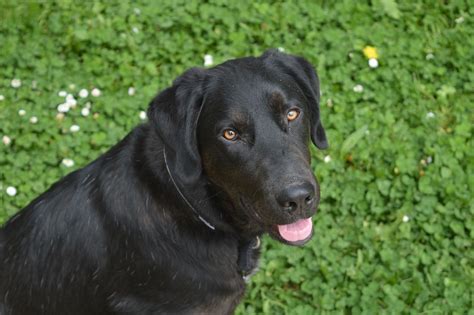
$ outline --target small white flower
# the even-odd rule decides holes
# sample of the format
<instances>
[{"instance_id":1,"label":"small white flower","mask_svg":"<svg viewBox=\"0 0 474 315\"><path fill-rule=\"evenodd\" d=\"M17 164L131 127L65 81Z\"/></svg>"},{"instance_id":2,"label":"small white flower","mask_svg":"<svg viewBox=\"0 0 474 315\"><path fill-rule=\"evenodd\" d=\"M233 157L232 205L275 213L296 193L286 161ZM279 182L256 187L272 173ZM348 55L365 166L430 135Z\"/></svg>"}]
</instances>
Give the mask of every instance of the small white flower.
<instances>
[{"instance_id":1,"label":"small white flower","mask_svg":"<svg viewBox=\"0 0 474 315\"><path fill-rule=\"evenodd\" d=\"M11 86L14 88L18 88L21 87L22 83L20 79L13 79L11 82Z\"/></svg>"},{"instance_id":2,"label":"small white flower","mask_svg":"<svg viewBox=\"0 0 474 315\"><path fill-rule=\"evenodd\" d=\"M458 24L460 24L464 22L464 17L462 16L458 17L460 18L455 19L455 22Z\"/></svg>"},{"instance_id":3,"label":"small white flower","mask_svg":"<svg viewBox=\"0 0 474 315\"><path fill-rule=\"evenodd\" d=\"M212 66L213 64L213 56L209 54L206 54L204 57L204 66Z\"/></svg>"},{"instance_id":4,"label":"small white flower","mask_svg":"<svg viewBox=\"0 0 474 315\"><path fill-rule=\"evenodd\" d=\"M58 112L63 113L68 112L70 108L69 104L65 103L61 104L59 104L57 108Z\"/></svg>"},{"instance_id":5,"label":"small white flower","mask_svg":"<svg viewBox=\"0 0 474 315\"><path fill-rule=\"evenodd\" d=\"M62 164L67 167L71 167L74 166L74 161L71 159L66 158L62 160Z\"/></svg>"},{"instance_id":6,"label":"small white flower","mask_svg":"<svg viewBox=\"0 0 474 315\"><path fill-rule=\"evenodd\" d=\"M11 138L5 135L2 137L2 143L3 141L4 145L8 145L7 146L11 143Z\"/></svg>"},{"instance_id":7,"label":"small white flower","mask_svg":"<svg viewBox=\"0 0 474 315\"><path fill-rule=\"evenodd\" d=\"M70 90L74 90L76 87L76 85L74 84L70 84L69 87Z\"/></svg>"},{"instance_id":8,"label":"small white flower","mask_svg":"<svg viewBox=\"0 0 474 315\"><path fill-rule=\"evenodd\" d=\"M374 58L370 58L368 61L368 63L369 67L373 68L377 68L379 64L378 65L378 60Z\"/></svg>"},{"instance_id":9,"label":"small white flower","mask_svg":"<svg viewBox=\"0 0 474 315\"><path fill-rule=\"evenodd\" d=\"M74 133L79 131L80 130L80 126L76 125L72 125L70 128L70 131Z\"/></svg>"},{"instance_id":10,"label":"small white flower","mask_svg":"<svg viewBox=\"0 0 474 315\"><path fill-rule=\"evenodd\" d=\"M81 89L79 93L79 95L81 98L85 98L87 97L89 93L88 93L87 89Z\"/></svg>"},{"instance_id":11,"label":"small white flower","mask_svg":"<svg viewBox=\"0 0 474 315\"><path fill-rule=\"evenodd\" d=\"M434 113L430 111L430 113L429 111L426 115L427 118L434 118L435 116L435 114Z\"/></svg>"},{"instance_id":12,"label":"small white flower","mask_svg":"<svg viewBox=\"0 0 474 315\"><path fill-rule=\"evenodd\" d=\"M85 117L89 115L90 113L90 109L86 107L84 107L83 109L82 107L81 114L81 115Z\"/></svg>"},{"instance_id":13,"label":"small white flower","mask_svg":"<svg viewBox=\"0 0 474 315\"><path fill-rule=\"evenodd\" d=\"M77 100L73 98L72 99L68 99L67 98L66 103L69 107L70 108L75 108L75 107L77 104Z\"/></svg>"},{"instance_id":14,"label":"small white flower","mask_svg":"<svg viewBox=\"0 0 474 315\"><path fill-rule=\"evenodd\" d=\"M434 55L432 53L428 53L426 56L426 60L430 60L434 59Z\"/></svg>"},{"instance_id":15,"label":"small white flower","mask_svg":"<svg viewBox=\"0 0 474 315\"><path fill-rule=\"evenodd\" d=\"M285 49L282 47L278 47L278 49L277 47L278 51L283 52L285 52Z\"/></svg>"},{"instance_id":16,"label":"small white flower","mask_svg":"<svg viewBox=\"0 0 474 315\"><path fill-rule=\"evenodd\" d=\"M135 93L135 88L133 87L129 87L128 91L128 95L133 96Z\"/></svg>"},{"instance_id":17,"label":"small white flower","mask_svg":"<svg viewBox=\"0 0 474 315\"><path fill-rule=\"evenodd\" d=\"M406 223L407 222L411 219L410 218L408 215L404 215L402 219L404 223L405 222Z\"/></svg>"},{"instance_id":18,"label":"small white flower","mask_svg":"<svg viewBox=\"0 0 474 315\"><path fill-rule=\"evenodd\" d=\"M26 111L24 109L20 109L18 112L19 117L20 116L22 116L26 115Z\"/></svg>"},{"instance_id":19,"label":"small white flower","mask_svg":"<svg viewBox=\"0 0 474 315\"><path fill-rule=\"evenodd\" d=\"M136 34L139 33L139 29L137 27L133 27L132 30L132 32Z\"/></svg>"},{"instance_id":20,"label":"small white flower","mask_svg":"<svg viewBox=\"0 0 474 315\"><path fill-rule=\"evenodd\" d=\"M136 15L140 15L141 14L141 10L138 8L134 8L134 12Z\"/></svg>"},{"instance_id":21,"label":"small white flower","mask_svg":"<svg viewBox=\"0 0 474 315\"><path fill-rule=\"evenodd\" d=\"M5 98L3 95L0 95L0 101L3 101Z\"/></svg>"},{"instance_id":22,"label":"small white flower","mask_svg":"<svg viewBox=\"0 0 474 315\"><path fill-rule=\"evenodd\" d=\"M328 155L324 157L324 161L325 163L329 163L331 161L331 157Z\"/></svg>"},{"instance_id":23,"label":"small white flower","mask_svg":"<svg viewBox=\"0 0 474 315\"><path fill-rule=\"evenodd\" d=\"M353 87L353 91L357 93L362 93L364 89L364 87L362 85L358 84Z\"/></svg>"},{"instance_id":24,"label":"small white flower","mask_svg":"<svg viewBox=\"0 0 474 315\"><path fill-rule=\"evenodd\" d=\"M29 121L31 122L29 123L36 124L38 122L38 118L36 116L32 116Z\"/></svg>"},{"instance_id":25,"label":"small white flower","mask_svg":"<svg viewBox=\"0 0 474 315\"><path fill-rule=\"evenodd\" d=\"M141 120L145 120L147 117L147 115L145 111L140 111L139 116Z\"/></svg>"},{"instance_id":26,"label":"small white flower","mask_svg":"<svg viewBox=\"0 0 474 315\"><path fill-rule=\"evenodd\" d=\"M15 187L11 186L10 186L6 188L6 192L8 195L13 197L14 196L17 194L17 189Z\"/></svg>"},{"instance_id":27,"label":"small white flower","mask_svg":"<svg viewBox=\"0 0 474 315\"><path fill-rule=\"evenodd\" d=\"M91 95L95 97L99 97L101 95L101 91L97 88L95 88L91 91Z\"/></svg>"},{"instance_id":28,"label":"small white flower","mask_svg":"<svg viewBox=\"0 0 474 315\"><path fill-rule=\"evenodd\" d=\"M58 94L58 96L62 97L66 97L67 96L67 92L65 91L60 91Z\"/></svg>"},{"instance_id":29,"label":"small white flower","mask_svg":"<svg viewBox=\"0 0 474 315\"><path fill-rule=\"evenodd\" d=\"M429 164L431 164L433 162L433 158L430 156L429 155L426 159L426 163Z\"/></svg>"}]
</instances>

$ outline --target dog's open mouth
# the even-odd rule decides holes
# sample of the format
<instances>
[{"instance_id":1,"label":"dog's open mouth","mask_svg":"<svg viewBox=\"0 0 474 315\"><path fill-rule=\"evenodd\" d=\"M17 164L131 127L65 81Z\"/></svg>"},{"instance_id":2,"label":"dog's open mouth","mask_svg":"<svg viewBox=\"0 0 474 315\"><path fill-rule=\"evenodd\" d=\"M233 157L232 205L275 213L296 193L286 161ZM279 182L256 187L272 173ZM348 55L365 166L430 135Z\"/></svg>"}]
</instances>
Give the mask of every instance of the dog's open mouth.
<instances>
[{"instance_id":1,"label":"dog's open mouth","mask_svg":"<svg viewBox=\"0 0 474 315\"><path fill-rule=\"evenodd\" d=\"M279 240L279 241L289 245L298 246L304 245L306 243L312 238L313 232L313 225L311 217L307 218L299 219L293 223L285 224L277 224L271 225L263 224L264 220L259 216L257 212L251 210L251 209L241 196L239 200L241 208L250 216L255 218L255 220L266 226L266 231L275 239Z\"/></svg>"},{"instance_id":2,"label":"dog's open mouth","mask_svg":"<svg viewBox=\"0 0 474 315\"><path fill-rule=\"evenodd\" d=\"M297 245L301 245L307 242L311 238L312 230L312 221L310 217L306 219L301 219L293 223L284 225L277 225L278 232L280 237L284 240L291 244Z\"/></svg>"},{"instance_id":3,"label":"dog's open mouth","mask_svg":"<svg viewBox=\"0 0 474 315\"><path fill-rule=\"evenodd\" d=\"M282 225L278 225L278 232L283 239L287 241L292 243L302 241L308 238L313 230L313 223L310 218L304 219L299 220L294 223Z\"/></svg>"}]
</instances>

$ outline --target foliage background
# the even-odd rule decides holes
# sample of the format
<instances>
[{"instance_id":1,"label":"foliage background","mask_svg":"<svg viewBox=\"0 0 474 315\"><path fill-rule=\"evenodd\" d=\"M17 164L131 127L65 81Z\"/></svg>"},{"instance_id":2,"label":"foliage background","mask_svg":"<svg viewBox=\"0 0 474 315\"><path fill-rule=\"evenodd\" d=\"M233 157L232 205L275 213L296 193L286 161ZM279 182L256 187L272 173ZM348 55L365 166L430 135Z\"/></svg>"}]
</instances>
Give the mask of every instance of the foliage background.
<instances>
[{"instance_id":1,"label":"foliage background","mask_svg":"<svg viewBox=\"0 0 474 315\"><path fill-rule=\"evenodd\" d=\"M0 224L63 176L100 155L140 122L139 115L156 92L187 68L202 64L205 53L213 55L215 64L236 57L259 54L270 47L282 47L288 52L304 56L317 67L322 83L322 118L328 133L331 148L324 152L314 150L314 167L321 183L322 199L319 213L315 218L315 237L305 248L289 248L266 238L260 272L251 279L246 299L238 309L238 314L318 314L341 313L389 314L408 313L441 314L473 314L474 254L472 244L474 235L472 113L474 83L473 6L466 1L405 1L397 3L393 0L353 1L194 1L62 1L24 2L0 0L0 96L0 135L12 139L9 145L0 144ZM76 96L79 104L61 120L56 119L58 105L65 100L57 95L61 89ZM369 68L361 50L367 45L375 46L379 53L379 68ZM77 93L81 89L100 88L101 97L78 98ZM92 114L84 118L80 112L89 100ZM75 165L70 169L60 162L65 158L74 159ZM16 186L17 194L11 197L6 192L8 186ZM10 87L13 78L21 79L21 88ZM80 125L80 132L72 133L69 128L74 124ZM127 95L128 87L136 88L135 96ZM360 94L352 89L359 84L364 88ZM29 123L32 116L39 118L36 124ZM24 108L26 116L17 115Z\"/></svg>"}]
</instances>

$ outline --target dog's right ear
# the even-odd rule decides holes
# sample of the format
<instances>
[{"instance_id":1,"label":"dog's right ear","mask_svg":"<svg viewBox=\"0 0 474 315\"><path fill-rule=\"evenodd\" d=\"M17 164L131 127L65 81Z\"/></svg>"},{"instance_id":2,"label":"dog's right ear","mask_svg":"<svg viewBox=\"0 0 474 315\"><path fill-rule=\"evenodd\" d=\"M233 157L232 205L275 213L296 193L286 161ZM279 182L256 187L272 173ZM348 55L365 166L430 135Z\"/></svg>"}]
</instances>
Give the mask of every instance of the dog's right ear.
<instances>
[{"instance_id":1,"label":"dog's right ear","mask_svg":"<svg viewBox=\"0 0 474 315\"><path fill-rule=\"evenodd\" d=\"M149 122L152 126L164 144L164 160L170 176L180 195L202 222L212 229L218 229L222 231L234 231L231 225L222 220L222 214L219 208L215 206L209 192L203 171L197 140L197 125L205 98L204 87L207 71L206 69L193 68L187 71L175 80L171 86L163 91L150 103L148 111Z\"/></svg>"},{"instance_id":2,"label":"dog's right ear","mask_svg":"<svg viewBox=\"0 0 474 315\"><path fill-rule=\"evenodd\" d=\"M173 82L172 86L161 92L150 104L148 111L148 115L150 122L165 145L168 168L173 174L174 179L185 186L191 186L197 182L201 175L202 170L201 161L198 149L197 141L196 128L203 101L203 83L206 69L192 68L184 73Z\"/></svg>"}]
</instances>

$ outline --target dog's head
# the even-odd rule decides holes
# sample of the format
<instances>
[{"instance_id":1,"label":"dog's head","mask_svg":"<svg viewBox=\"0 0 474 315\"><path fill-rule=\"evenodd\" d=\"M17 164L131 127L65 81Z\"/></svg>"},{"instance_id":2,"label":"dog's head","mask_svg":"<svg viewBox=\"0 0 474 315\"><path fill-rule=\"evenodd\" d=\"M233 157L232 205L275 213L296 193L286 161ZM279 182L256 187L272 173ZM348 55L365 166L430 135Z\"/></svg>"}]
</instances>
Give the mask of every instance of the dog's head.
<instances>
[{"instance_id":1,"label":"dog's head","mask_svg":"<svg viewBox=\"0 0 474 315\"><path fill-rule=\"evenodd\" d=\"M325 132L320 120L319 105L319 83L315 71L305 59L270 50L258 58L251 57L232 60L210 69L191 69L178 78L171 87L162 92L152 103L149 110L150 121L155 127L169 154L168 160L169 168L180 188L194 201L198 211L208 211L200 208L204 199L213 199L214 205L238 230L249 233L269 232L273 237L292 245L301 245L310 239L312 234L311 216L315 213L319 200L319 188L310 166L309 139L321 150L327 147ZM207 182L216 195L198 196L197 190L201 191Z\"/></svg>"}]
</instances>

